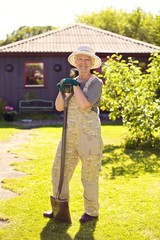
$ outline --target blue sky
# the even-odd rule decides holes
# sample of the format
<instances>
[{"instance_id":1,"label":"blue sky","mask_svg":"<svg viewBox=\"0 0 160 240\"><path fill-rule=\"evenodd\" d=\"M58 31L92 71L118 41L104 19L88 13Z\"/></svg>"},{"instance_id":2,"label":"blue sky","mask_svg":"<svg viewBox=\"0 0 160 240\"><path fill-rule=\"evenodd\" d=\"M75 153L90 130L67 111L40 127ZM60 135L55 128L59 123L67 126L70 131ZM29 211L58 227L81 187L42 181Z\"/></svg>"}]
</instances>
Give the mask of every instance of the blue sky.
<instances>
[{"instance_id":1,"label":"blue sky","mask_svg":"<svg viewBox=\"0 0 160 240\"><path fill-rule=\"evenodd\" d=\"M43 26L50 25L60 27L64 27L70 24L74 23L75 17L77 15L94 12L98 12L103 9L110 7L112 7L118 10L122 9L126 11L131 11L137 8L137 7L141 7L145 12L150 12L153 14L160 14L160 0L154 0L150 1L142 0L78 0L46 0L42 1L38 0L29 0L25 1L21 0L6 0L1 2L0 25L0 40L5 39L7 34L11 34L15 30L22 26Z\"/></svg>"}]
</instances>

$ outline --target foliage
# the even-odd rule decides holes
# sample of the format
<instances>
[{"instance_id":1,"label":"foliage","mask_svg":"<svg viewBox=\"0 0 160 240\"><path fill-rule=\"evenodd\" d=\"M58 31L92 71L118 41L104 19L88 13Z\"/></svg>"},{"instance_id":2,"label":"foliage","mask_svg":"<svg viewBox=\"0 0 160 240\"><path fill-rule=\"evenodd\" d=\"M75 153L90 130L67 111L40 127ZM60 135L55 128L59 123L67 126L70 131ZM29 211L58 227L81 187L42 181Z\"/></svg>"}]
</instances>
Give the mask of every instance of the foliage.
<instances>
[{"instance_id":1,"label":"foliage","mask_svg":"<svg viewBox=\"0 0 160 240\"><path fill-rule=\"evenodd\" d=\"M77 16L77 22L85 23L92 26L100 28L125 36L135 39L150 43L155 45L160 46L160 16L158 15L154 15L150 13L145 13L142 9L138 7L138 8L134 10L131 12L126 12L122 10L118 11L116 9L112 8L108 8L100 11L87 14L83 14L79 16Z\"/></svg>"},{"instance_id":2,"label":"foliage","mask_svg":"<svg viewBox=\"0 0 160 240\"><path fill-rule=\"evenodd\" d=\"M5 40L1 40L0 42L0 46L6 45L17 41L25 39L30 37L35 36L42 33L52 30L56 29L56 27L50 26L38 26L30 27L26 26L22 26L18 28L18 29L14 31L10 34L8 34L6 39Z\"/></svg>"},{"instance_id":3,"label":"foliage","mask_svg":"<svg viewBox=\"0 0 160 240\"><path fill-rule=\"evenodd\" d=\"M15 110L14 109L12 106L7 105L7 101L0 99L0 119L3 119L7 121L14 121L15 117L15 115L18 115L18 112Z\"/></svg>"},{"instance_id":4,"label":"foliage","mask_svg":"<svg viewBox=\"0 0 160 240\"><path fill-rule=\"evenodd\" d=\"M150 13L147 14L143 12L141 8L138 8L131 13L127 14L126 20L126 24L123 27L124 32L123 35L146 42L155 44L154 40L152 37L152 27L155 23L154 16Z\"/></svg>"},{"instance_id":5,"label":"foliage","mask_svg":"<svg viewBox=\"0 0 160 240\"><path fill-rule=\"evenodd\" d=\"M138 61L133 61L130 57L127 62L122 60L122 56L112 55L105 64L103 68L103 76L105 79L105 84L103 88L102 98L101 103L101 109L106 110L110 112L109 117L113 120L122 117L123 122L129 129L132 134L131 139L135 138L134 145L137 146L145 146L146 144L155 147L155 141L157 142L157 134L160 129L160 99L158 94L160 87L160 71L159 67L160 61L160 56L157 52L151 56L150 60L151 62L147 71L147 73L143 74L138 66Z\"/></svg>"},{"instance_id":6,"label":"foliage","mask_svg":"<svg viewBox=\"0 0 160 240\"><path fill-rule=\"evenodd\" d=\"M5 106L3 114L15 115L18 114L17 111L15 111L13 107L9 106Z\"/></svg>"},{"instance_id":7,"label":"foliage","mask_svg":"<svg viewBox=\"0 0 160 240\"><path fill-rule=\"evenodd\" d=\"M126 15L125 11L122 11L122 10L118 12L118 11L112 8L108 8L105 10L103 10L99 12L100 13L94 12L92 13L87 15L85 14L78 16L77 17L77 21L80 22L96 27L113 32L117 33L122 34L123 31L122 26L125 24L123 23L124 19L120 16L124 16Z\"/></svg>"},{"instance_id":8,"label":"foliage","mask_svg":"<svg viewBox=\"0 0 160 240\"><path fill-rule=\"evenodd\" d=\"M8 105L7 106L7 101L6 101L2 99L0 99L0 115L8 114L13 115L19 114L16 112L18 111L15 111L13 107Z\"/></svg>"},{"instance_id":9,"label":"foliage","mask_svg":"<svg viewBox=\"0 0 160 240\"><path fill-rule=\"evenodd\" d=\"M38 93L36 91L32 91L30 92L26 92L24 95L24 100L27 100L38 99L39 97Z\"/></svg>"}]
</instances>

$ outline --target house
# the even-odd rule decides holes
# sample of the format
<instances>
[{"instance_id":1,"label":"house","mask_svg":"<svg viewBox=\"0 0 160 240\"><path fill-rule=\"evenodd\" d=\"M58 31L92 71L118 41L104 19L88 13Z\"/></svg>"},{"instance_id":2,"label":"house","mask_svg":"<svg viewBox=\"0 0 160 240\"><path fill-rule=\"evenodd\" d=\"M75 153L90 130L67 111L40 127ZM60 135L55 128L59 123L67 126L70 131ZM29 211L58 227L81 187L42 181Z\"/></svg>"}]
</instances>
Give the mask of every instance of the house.
<instances>
[{"instance_id":1,"label":"house","mask_svg":"<svg viewBox=\"0 0 160 240\"><path fill-rule=\"evenodd\" d=\"M0 47L0 99L6 100L10 105L17 109L18 109L20 100L36 98L47 100L52 100L54 103L58 90L56 85L62 78L69 77L71 68L67 60L69 54L82 44L89 44L94 48L97 54L102 59L103 63L107 60L107 56L110 56L115 53L122 54L124 59L127 59L129 56L139 60L139 62L146 63L150 54L160 50L160 47L140 41L139 41L126 37L107 31L97 28L82 24L73 24L61 29L50 31L33 37Z\"/></svg>"}]
</instances>

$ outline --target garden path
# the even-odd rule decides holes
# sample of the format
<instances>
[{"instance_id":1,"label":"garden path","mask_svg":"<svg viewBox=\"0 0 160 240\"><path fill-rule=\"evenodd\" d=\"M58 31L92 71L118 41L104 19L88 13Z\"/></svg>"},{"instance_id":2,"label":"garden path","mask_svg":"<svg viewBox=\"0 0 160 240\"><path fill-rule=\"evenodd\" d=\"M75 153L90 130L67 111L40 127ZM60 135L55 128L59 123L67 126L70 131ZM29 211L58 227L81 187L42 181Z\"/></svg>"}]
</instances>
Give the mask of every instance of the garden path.
<instances>
[{"instance_id":1,"label":"garden path","mask_svg":"<svg viewBox=\"0 0 160 240\"><path fill-rule=\"evenodd\" d=\"M24 127L24 129L22 129L17 133L12 136L8 141L4 142L5 141L0 141L0 200L3 200L11 198L17 196L17 194L16 193L9 190L3 188L3 180L9 178L15 178L24 176L26 173L14 170L14 168L11 163L13 163L21 161L25 161L26 159L21 156L21 157L15 152L13 151L17 148L21 147L22 144L28 141L29 141L32 136L32 129L37 128L35 127L47 126L60 125L62 124L62 120L34 120L30 121L17 121L13 122L13 125ZM6 223L7 225L7 220L0 217L0 227L3 227Z\"/></svg>"},{"instance_id":2,"label":"garden path","mask_svg":"<svg viewBox=\"0 0 160 240\"><path fill-rule=\"evenodd\" d=\"M21 177L27 174L14 170L14 167L12 167L12 163L26 160L22 157L19 157L14 151L15 149L20 147L20 145L21 145L30 139L31 135L31 129L24 129L14 135L6 142L1 142L0 140L0 200L3 200L11 198L17 196L17 194L9 190L3 188L2 183L3 185L3 180L7 178L14 178ZM3 227L7 222L6 220L0 218L0 227Z\"/></svg>"},{"instance_id":3,"label":"garden path","mask_svg":"<svg viewBox=\"0 0 160 240\"><path fill-rule=\"evenodd\" d=\"M25 159L19 157L14 151L15 149L20 147L20 145L29 140L29 139L31 135L31 129L26 129L24 130L20 130L20 132L13 135L9 141L5 142L0 142L0 199L6 199L12 197L13 197L17 194L3 188L2 187L3 179L7 178L11 178L20 177L26 174L15 170L13 170L15 169L11 166L13 162L24 161Z\"/></svg>"}]
</instances>

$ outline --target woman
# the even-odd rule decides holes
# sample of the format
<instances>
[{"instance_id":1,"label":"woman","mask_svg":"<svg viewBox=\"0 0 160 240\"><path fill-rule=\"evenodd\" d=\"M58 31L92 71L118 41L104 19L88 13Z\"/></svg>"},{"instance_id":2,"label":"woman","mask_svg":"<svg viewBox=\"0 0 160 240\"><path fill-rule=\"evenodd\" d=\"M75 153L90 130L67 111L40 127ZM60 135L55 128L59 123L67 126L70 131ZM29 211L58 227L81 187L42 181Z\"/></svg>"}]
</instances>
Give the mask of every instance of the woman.
<instances>
[{"instance_id":1,"label":"woman","mask_svg":"<svg viewBox=\"0 0 160 240\"><path fill-rule=\"evenodd\" d=\"M77 68L79 75L72 81L74 95L70 98L68 109L67 134L64 181L61 194L61 199L69 199L69 184L79 159L82 161L82 168L81 179L84 189L84 213L79 220L82 223L98 219L99 210L98 191L98 182L101 165L102 151L103 147L101 135L101 128L99 116L99 110L98 106L100 101L102 89L102 81L96 76L91 73L91 69L99 68L101 65L101 59L97 56L95 54L94 50L89 46L81 46L67 58L71 65ZM56 196L59 179L59 174L61 151L61 143L59 145L54 161L52 172L53 192L53 196ZM59 111L64 111L64 101L60 91L55 102L56 109ZM49 214L44 217L53 217L53 214Z\"/></svg>"}]
</instances>

